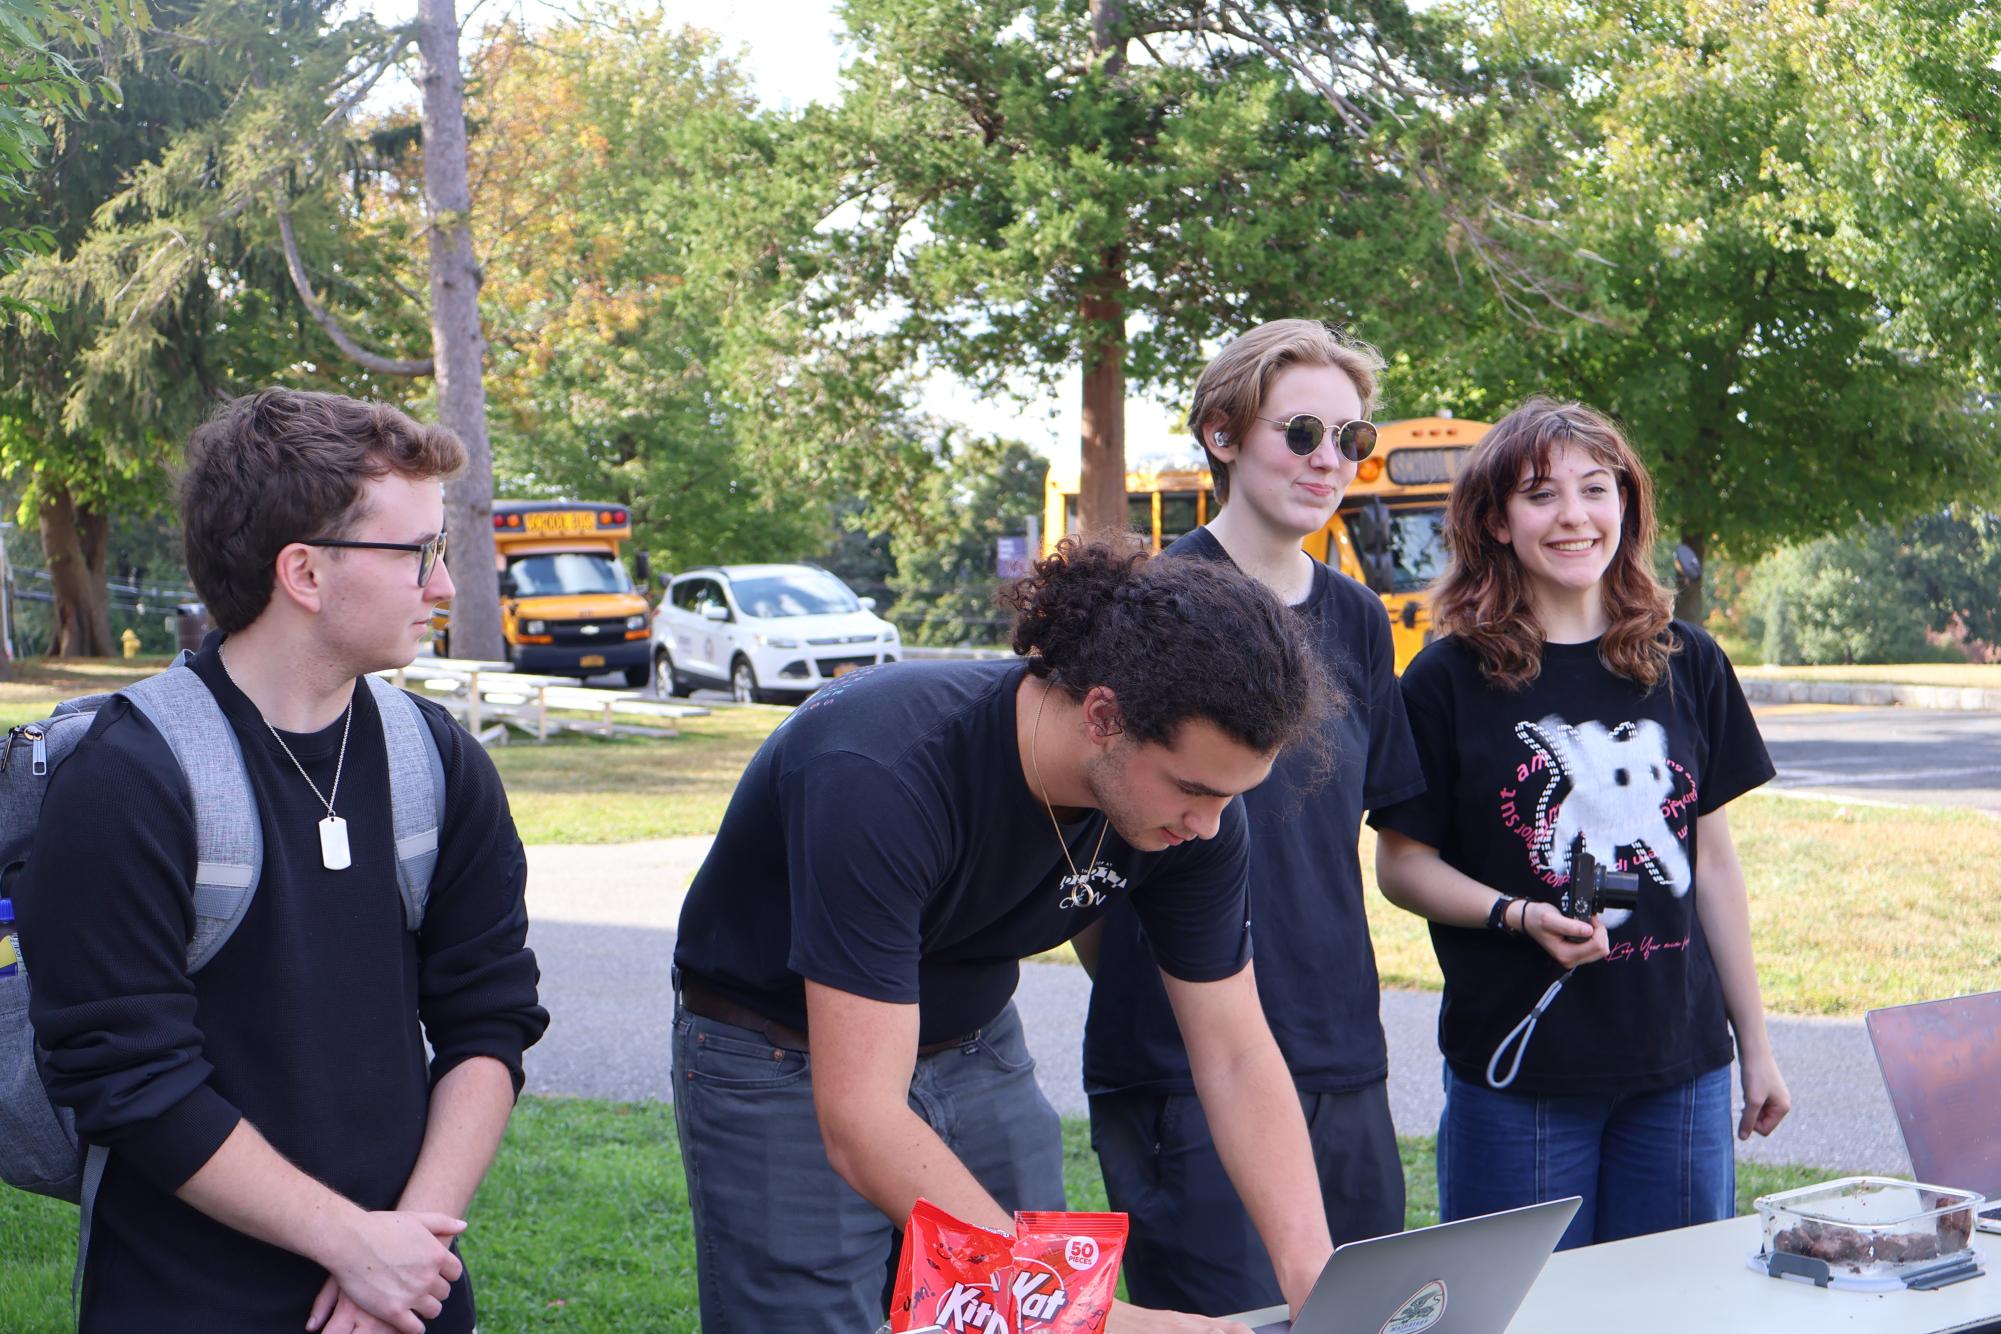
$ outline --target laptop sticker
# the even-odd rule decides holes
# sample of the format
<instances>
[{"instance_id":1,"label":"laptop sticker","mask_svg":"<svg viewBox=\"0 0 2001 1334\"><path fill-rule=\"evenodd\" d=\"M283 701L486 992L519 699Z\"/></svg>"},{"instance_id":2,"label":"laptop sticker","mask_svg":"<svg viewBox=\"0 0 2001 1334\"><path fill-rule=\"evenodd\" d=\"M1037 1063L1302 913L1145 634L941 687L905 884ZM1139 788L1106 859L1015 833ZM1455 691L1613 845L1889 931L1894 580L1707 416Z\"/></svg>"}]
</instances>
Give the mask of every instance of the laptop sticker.
<instances>
[{"instance_id":1,"label":"laptop sticker","mask_svg":"<svg viewBox=\"0 0 2001 1334\"><path fill-rule=\"evenodd\" d=\"M1379 1334L1418 1334L1437 1325L1445 1313L1447 1302L1447 1288L1443 1279L1434 1279L1407 1299L1381 1328Z\"/></svg>"}]
</instances>

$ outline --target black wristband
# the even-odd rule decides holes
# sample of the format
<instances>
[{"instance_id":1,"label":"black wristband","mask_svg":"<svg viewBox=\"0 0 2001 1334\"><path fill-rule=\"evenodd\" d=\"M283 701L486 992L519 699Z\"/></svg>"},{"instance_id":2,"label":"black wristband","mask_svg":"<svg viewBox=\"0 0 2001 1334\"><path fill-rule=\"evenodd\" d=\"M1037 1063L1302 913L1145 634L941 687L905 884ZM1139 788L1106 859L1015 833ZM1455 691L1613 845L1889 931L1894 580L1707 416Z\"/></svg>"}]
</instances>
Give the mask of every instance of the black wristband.
<instances>
[{"instance_id":1,"label":"black wristband","mask_svg":"<svg viewBox=\"0 0 2001 1334\"><path fill-rule=\"evenodd\" d=\"M1487 921L1488 929L1507 933L1508 929L1505 920L1505 915L1509 907L1518 901L1514 896L1499 895L1491 908Z\"/></svg>"}]
</instances>

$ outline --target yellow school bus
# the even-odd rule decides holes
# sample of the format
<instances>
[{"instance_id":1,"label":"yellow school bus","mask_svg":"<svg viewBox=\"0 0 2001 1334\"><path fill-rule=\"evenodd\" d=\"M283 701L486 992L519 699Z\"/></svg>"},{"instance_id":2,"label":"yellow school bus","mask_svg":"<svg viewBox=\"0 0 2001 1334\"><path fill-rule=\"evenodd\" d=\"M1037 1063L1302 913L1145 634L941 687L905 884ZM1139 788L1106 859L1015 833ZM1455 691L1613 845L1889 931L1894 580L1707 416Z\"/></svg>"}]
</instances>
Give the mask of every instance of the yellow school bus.
<instances>
[{"instance_id":1,"label":"yellow school bus","mask_svg":"<svg viewBox=\"0 0 2001 1334\"><path fill-rule=\"evenodd\" d=\"M1391 620L1397 671L1401 670L1430 637L1429 585L1445 568L1444 503L1458 466L1490 427L1483 422L1433 417L1380 424L1377 450L1359 465L1357 476L1328 526L1304 540L1303 549L1368 585L1382 597ZM1209 520L1216 510L1207 468L1132 472L1127 478L1129 525L1159 549ZM1077 487L1052 473L1046 485L1042 531L1044 553L1063 535L1078 531Z\"/></svg>"},{"instance_id":2,"label":"yellow school bus","mask_svg":"<svg viewBox=\"0 0 2001 1334\"><path fill-rule=\"evenodd\" d=\"M501 601L503 638L509 660L520 672L585 677L618 671L630 688L642 687L649 680L652 609L642 590L648 577L646 552L637 553L637 583L621 560L621 548L633 536L629 511L622 505L556 500L552 501L495 501L492 516ZM438 627L437 651L449 656L449 621Z\"/></svg>"}]
</instances>

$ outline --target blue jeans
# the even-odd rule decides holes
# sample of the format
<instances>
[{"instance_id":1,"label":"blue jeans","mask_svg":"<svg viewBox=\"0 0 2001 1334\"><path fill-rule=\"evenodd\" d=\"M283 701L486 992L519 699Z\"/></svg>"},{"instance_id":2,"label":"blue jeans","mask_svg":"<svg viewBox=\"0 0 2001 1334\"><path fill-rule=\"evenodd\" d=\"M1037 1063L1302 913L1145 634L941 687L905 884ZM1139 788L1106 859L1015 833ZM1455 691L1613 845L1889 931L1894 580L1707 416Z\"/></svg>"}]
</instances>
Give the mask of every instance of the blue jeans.
<instances>
[{"instance_id":1,"label":"blue jeans","mask_svg":"<svg viewBox=\"0 0 2001 1334\"><path fill-rule=\"evenodd\" d=\"M695 1240L703 1334L739 1331L873 1331L883 1320L885 1281L902 1219L889 1220L833 1170L827 1160L813 1103L809 1053L774 1047L761 1033L691 1015L677 1005L673 1036L674 1104ZM1038 1086L1013 1004L964 1045L916 1060L908 1102L1005 1209L1063 1210L1061 1122Z\"/></svg>"},{"instance_id":2,"label":"blue jeans","mask_svg":"<svg viewBox=\"0 0 2001 1334\"><path fill-rule=\"evenodd\" d=\"M1735 1174L1730 1067L1725 1066L1679 1085L1640 1094L1539 1096L1495 1090L1444 1071L1445 1103L1438 1134L1437 1167L1441 1219L1452 1221L1577 1194L1583 1202L1559 1243L1558 1250L1719 1220L1735 1215Z\"/></svg>"}]
</instances>

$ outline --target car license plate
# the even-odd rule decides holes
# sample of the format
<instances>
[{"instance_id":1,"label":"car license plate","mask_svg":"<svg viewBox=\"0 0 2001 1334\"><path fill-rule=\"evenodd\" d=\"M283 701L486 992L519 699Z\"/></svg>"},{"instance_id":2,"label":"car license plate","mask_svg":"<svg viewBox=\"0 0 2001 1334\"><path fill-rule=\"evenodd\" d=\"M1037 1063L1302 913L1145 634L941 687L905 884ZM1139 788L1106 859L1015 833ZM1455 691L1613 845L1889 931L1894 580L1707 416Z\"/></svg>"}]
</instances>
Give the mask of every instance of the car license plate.
<instances>
[{"instance_id":1,"label":"car license plate","mask_svg":"<svg viewBox=\"0 0 2001 1334\"><path fill-rule=\"evenodd\" d=\"M835 665L833 669L832 675L837 678L857 670L865 664L850 662L843 662Z\"/></svg>"},{"instance_id":2,"label":"car license plate","mask_svg":"<svg viewBox=\"0 0 2001 1334\"><path fill-rule=\"evenodd\" d=\"M578 664L582 667L605 667L605 656L601 654L588 654L581 657Z\"/></svg>"}]
</instances>

